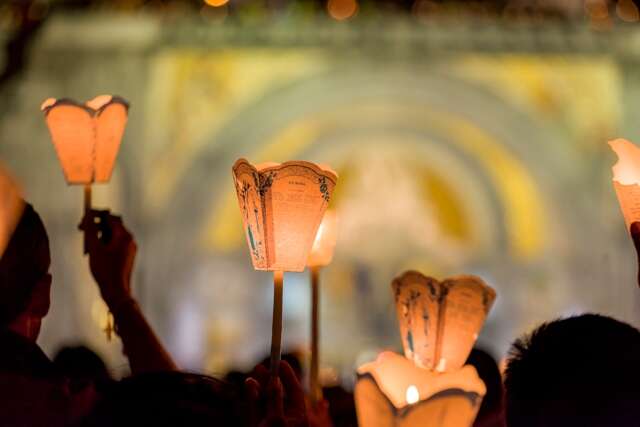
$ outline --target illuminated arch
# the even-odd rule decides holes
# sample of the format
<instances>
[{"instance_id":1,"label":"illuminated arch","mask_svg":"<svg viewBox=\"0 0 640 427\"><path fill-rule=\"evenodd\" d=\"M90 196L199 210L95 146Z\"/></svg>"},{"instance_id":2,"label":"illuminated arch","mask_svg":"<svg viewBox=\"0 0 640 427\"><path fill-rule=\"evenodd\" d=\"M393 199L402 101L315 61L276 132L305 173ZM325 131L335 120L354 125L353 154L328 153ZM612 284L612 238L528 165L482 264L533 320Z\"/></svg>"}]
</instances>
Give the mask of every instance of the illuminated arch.
<instances>
[{"instance_id":1,"label":"illuminated arch","mask_svg":"<svg viewBox=\"0 0 640 427\"><path fill-rule=\"evenodd\" d=\"M509 246L520 257L529 258L540 253L545 243L546 217L543 198L526 168L506 147L485 131L462 117L444 112L431 110L424 106L416 108L405 106L395 109L405 120L408 129L436 132L446 136L449 144L477 163L483 173L487 175L496 192L503 211ZM269 139L253 153L248 154L253 160L258 162L270 159L303 158L310 149L324 129L330 129L351 118L350 114L342 109L331 111L294 123ZM232 246L242 241L242 227L228 226L237 222L237 204L233 190L229 189L222 202L214 204L219 207L211 223L210 241L218 248ZM453 185L455 180L442 176L443 181ZM377 108L368 105L367 109L374 110ZM355 113L353 107L349 107L351 114ZM384 106L377 111L384 113ZM333 165L340 171L340 165ZM360 115L362 110L355 110Z\"/></svg>"}]
</instances>

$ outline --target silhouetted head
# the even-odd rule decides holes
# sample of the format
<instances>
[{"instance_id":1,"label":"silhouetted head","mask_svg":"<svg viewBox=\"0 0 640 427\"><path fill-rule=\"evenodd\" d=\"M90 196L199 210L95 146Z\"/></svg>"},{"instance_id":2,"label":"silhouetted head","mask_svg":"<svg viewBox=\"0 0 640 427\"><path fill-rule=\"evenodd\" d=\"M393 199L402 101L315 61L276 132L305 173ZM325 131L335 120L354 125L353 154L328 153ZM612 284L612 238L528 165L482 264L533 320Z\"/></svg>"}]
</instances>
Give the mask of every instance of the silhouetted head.
<instances>
[{"instance_id":1,"label":"silhouetted head","mask_svg":"<svg viewBox=\"0 0 640 427\"><path fill-rule=\"evenodd\" d=\"M348 427L358 427L355 403L353 394L342 387L342 386L337 385L335 386L327 387L323 388L323 397L328 402L330 417L335 426Z\"/></svg>"},{"instance_id":2,"label":"silhouetted head","mask_svg":"<svg viewBox=\"0 0 640 427\"><path fill-rule=\"evenodd\" d=\"M21 218L14 232L0 261L0 329L9 328L35 341L39 333L42 318L48 313L50 302L51 275L49 274L50 262L49 242L45 228L40 218L31 205L27 204Z\"/></svg>"},{"instance_id":3,"label":"silhouetted head","mask_svg":"<svg viewBox=\"0 0 640 427\"><path fill-rule=\"evenodd\" d=\"M103 395L102 400L82 424L83 427L109 427L113 426L128 427L151 426L244 426L248 419L248 413L242 391L234 386L207 376L175 372L161 372L138 375L124 379L110 387Z\"/></svg>"},{"instance_id":4,"label":"silhouetted head","mask_svg":"<svg viewBox=\"0 0 640 427\"><path fill-rule=\"evenodd\" d=\"M505 378L507 423L508 427L605 426L611 427L636 425L640 416L640 331L625 323L601 315L588 314L543 324L527 336L516 340L511 349Z\"/></svg>"},{"instance_id":5,"label":"silhouetted head","mask_svg":"<svg viewBox=\"0 0 640 427\"><path fill-rule=\"evenodd\" d=\"M89 348L84 346L68 346L60 349L54 357L53 362L56 367L57 371L67 378L69 378L81 384L92 382L105 382L111 379L109 372L102 358Z\"/></svg>"},{"instance_id":6,"label":"silhouetted head","mask_svg":"<svg viewBox=\"0 0 640 427\"><path fill-rule=\"evenodd\" d=\"M476 370L479 376L486 386L486 392L477 416L474 425L485 425L485 419L491 419L497 421L501 420L503 408L503 392L502 379L498 365L494 358L488 352L474 347L467 360L466 364L472 365Z\"/></svg>"}]
</instances>

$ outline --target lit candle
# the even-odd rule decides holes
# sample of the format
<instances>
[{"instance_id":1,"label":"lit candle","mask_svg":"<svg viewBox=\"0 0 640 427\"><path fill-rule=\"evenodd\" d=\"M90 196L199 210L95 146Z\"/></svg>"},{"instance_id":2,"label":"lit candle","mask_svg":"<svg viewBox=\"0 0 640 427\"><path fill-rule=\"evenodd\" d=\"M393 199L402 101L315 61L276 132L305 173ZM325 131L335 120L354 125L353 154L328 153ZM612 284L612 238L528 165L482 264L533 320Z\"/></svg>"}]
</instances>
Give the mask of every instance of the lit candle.
<instances>
[{"instance_id":1,"label":"lit candle","mask_svg":"<svg viewBox=\"0 0 640 427\"><path fill-rule=\"evenodd\" d=\"M421 368L405 357L389 352L380 353L376 361L361 366L357 371L357 380L355 388L355 398L359 427L421 426L440 427L468 427L472 425L486 390L485 385L478 376L476 370L469 365L457 370L441 374Z\"/></svg>"},{"instance_id":2,"label":"lit candle","mask_svg":"<svg viewBox=\"0 0 640 427\"><path fill-rule=\"evenodd\" d=\"M419 401L420 397L419 392L416 386L412 384L407 387L406 396L406 403L410 405L415 403Z\"/></svg>"},{"instance_id":3,"label":"lit candle","mask_svg":"<svg viewBox=\"0 0 640 427\"><path fill-rule=\"evenodd\" d=\"M309 387L311 400L313 404L322 399L322 389L319 380L319 305L320 297L319 293L320 281L320 269L330 264L332 260L337 240L337 214L332 210L327 210L318 229L307 263L311 274L311 351L310 372L309 377L310 385Z\"/></svg>"},{"instance_id":4,"label":"lit candle","mask_svg":"<svg viewBox=\"0 0 640 427\"><path fill-rule=\"evenodd\" d=\"M255 166L244 159L239 159L234 165L232 170L244 228L252 262L255 269L274 271L274 305L272 331L271 369L273 375L277 374L277 369L280 359L280 346L282 327L282 301L283 271L304 271L313 242L337 181L337 174L328 168L304 161L291 161L280 164L274 163L267 163Z\"/></svg>"}]
</instances>

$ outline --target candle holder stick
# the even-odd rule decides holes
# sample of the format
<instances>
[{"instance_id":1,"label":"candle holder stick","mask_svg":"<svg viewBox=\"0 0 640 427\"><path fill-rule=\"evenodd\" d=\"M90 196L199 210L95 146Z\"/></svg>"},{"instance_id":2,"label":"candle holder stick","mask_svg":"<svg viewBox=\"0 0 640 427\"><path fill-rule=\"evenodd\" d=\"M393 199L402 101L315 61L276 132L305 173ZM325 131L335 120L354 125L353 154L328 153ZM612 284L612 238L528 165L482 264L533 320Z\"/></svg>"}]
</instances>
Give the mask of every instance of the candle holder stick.
<instances>
[{"instance_id":1,"label":"candle holder stick","mask_svg":"<svg viewBox=\"0 0 640 427\"><path fill-rule=\"evenodd\" d=\"M283 328L282 323L283 301L283 279L284 275L283 271L274 271L274 299L273 304L272 327L271 353L270 366L271 377L277 377L281 356L281 348L282 332Z\"/></svg>"},{"instance_id":2,"label":"candle holder stick","mask_svg":"<svg viewBox=\"0 0 640 427\"><path fill-rule=\"evenodd\" d=\"M84 189L84 216L86 217L90 211L92 207L92 188L91 184L85 184ZM84 233L84 245L83 250L85 255L89 254L88 253L88 244L86 230Z\"/></svg>"},{"instance_id":3,"label":"candle holder stick","mask_svg":"<svg viewBox=\"0 0 640 427\"><path fill-rule=\"evenodd\" d=\"M273 271L274 290L270 368L271 377L277 376L281 357L283 300L283 280L285 271L301 272L305 269L310 250L337 181L337 174L328 168L304 161L289 161L281 164L269 162L255 166L244 159L239 159L234 164L232 172L242 218L244 230L253 267L257 270Z\"/></svg>"},{"instance_id":4,"label":"candle holder stick","mask_svg":"<svg viewBox=\"0 0 640 427\"><path fill-rule=\"evenodd\" d=\"M311 304L312 308L311 325L311 351L310 374L310 397L313 405L322 400L322 389L319 382L319 302L319 286L320 267L310 267L311 277Z\"/></svg>"}]
</instances>

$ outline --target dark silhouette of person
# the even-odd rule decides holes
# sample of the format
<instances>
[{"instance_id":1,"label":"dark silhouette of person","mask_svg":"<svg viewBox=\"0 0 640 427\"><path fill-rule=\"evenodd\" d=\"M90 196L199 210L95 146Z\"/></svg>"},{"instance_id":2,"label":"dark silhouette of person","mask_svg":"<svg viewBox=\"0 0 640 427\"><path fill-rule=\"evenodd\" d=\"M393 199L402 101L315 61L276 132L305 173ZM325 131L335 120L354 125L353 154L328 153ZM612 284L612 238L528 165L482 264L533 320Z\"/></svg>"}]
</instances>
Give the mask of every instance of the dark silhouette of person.
<instances>
[{"instance_id":1,"label":"dark silhouette of person","mask_svg":"<svg viewBox=\"0 0 640 427\"><path fill-rule=\"evenodd\" d=\"M71 416L71 398L62 377L44 353L35 342L39 334L42 319L48 313L50 302L49 298L51 285L49 243L44 226L40 218L30 205L26 205L19 222L0 260L0 403L0 419L4 424L18 426L63 425Z\"/></svg>"},{"instance_id":2,"label":"dark silhouette of person","mask_svg":"<svg viewBox=\"0 0 640 427\"><path fill-rule=\"evenodd\" d=\"M474 427L504 427L503 388L502 379L498 365L495 359L487 351L477 348L473 348L465 364L472 365L476 370L479 376L486 386L486 393L483 399L474 423Z\"/></svg>"},{"instance_id":3,"label":"dark silhouette of person","mask_svg":"<svg viewBox=\"0 0 640 427\"><path fill-rule=\"evenodd\" d=\"M63 375L36 344L42 321L49 309L52 278L49 272L51 262L48 237L42 221L31 205L27 204L0 260L0 420L2 424L14 426L50 426L65 425L84 416L91 408L98 397L94 386L74 387L71 380ZM172 370L176 367L149 326L130 293L130 278L136 251L135 243L120 219L104 212L90 211L81 224L88 243L90 267L100 289L101 294L112 312L133 372ZM102 238L108 229L111 238L107 241Z\"/></svg>"},{"instance_id":4,"label":"dark silhouette of person","mask_svg":"<svg viewBox=\"0 0 640 427\"><path fill-rule=\"evenodd\" d=\"M30 205L26 205L20 220L0 260L0 329L8 339L19 336L23 338L25 342L33 342L37 339L40 329L42 318L48 313L50 302L49 297L52 278L49 272L50 263L49 242L44 226L40 218ZM11 362L18 364L19 360L5 360L0 365L5 366ZM5 354L0 357L12 357ZM27 365L22 368L28 369Z\"/></svg>"},{"instance_id":5,"label":"dark silhouette of person","mask_svg":"<svg viewBox=\"0 0 640 427\"><path fill-rule=\"evenodd\" d=\"M246 426L249 421L249 407L243 387L203 375L178 372L151 372L132 376L111 384L105 390L100 401L89 415L80 423L80 427L109 427L113 426L126 427L155 426Z\"/></svg>"},{"instance_id":6,"label":"dark silhouette of person","mask_svg":"<svg viewBox=\"0 0 640 427\"><path fill-rule=\"evenodd\" d=\"M542 324L531 333L515 341L511 349L505 376L505 386L506 418L508 427L605 426L611 427L640 425L640 331L627 324L605 316L594 314L585 314Z\"/></svg>"},{"instance_id":7,"label":"dark silhouette of person","mask_svg":"<svg viewBox=\"0 0 640 427\"><path fill-rule=\"evenodd\" d=\"M358 427L355 403L353 394L345 389L341 386L332 386L323 388L323 396L327 403L330 419L335 427Z\"/></svg>"},{"instance_id":8,"label":"dark silhouette of person","mask_svg":"<svg viewBox=\"0 0 640 427\"><path fill-rule=\"evenodd\" d=\"M112 380L111 375L105 363L99 355L86 346L81 345L77 346L66 346L59 349L53 359L53 363L56 368L63 376L72 380L72 382L80 386L90 383L99 384L109 384Z\"/></svg>"},{"instance_id":9,"label":"dark silhouette of person","mask_svg":"<svg viewBox=\"0 0 640 427\"><path fill-rule=\"evenodd\" d=\"M278 377L272 377L265 365L258 365L243 384L236 384L201 375L177 372L155 372L139 374L109 385L103 394L101 400L94 408L77 426L82 427L104 427L118 426L122 427L157 426L203 426L302 427L309 426L303 388L290 365L285 361L280 361Z\"/></svg>"}]
</instances>

